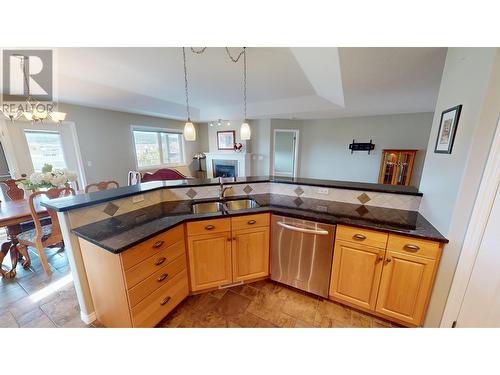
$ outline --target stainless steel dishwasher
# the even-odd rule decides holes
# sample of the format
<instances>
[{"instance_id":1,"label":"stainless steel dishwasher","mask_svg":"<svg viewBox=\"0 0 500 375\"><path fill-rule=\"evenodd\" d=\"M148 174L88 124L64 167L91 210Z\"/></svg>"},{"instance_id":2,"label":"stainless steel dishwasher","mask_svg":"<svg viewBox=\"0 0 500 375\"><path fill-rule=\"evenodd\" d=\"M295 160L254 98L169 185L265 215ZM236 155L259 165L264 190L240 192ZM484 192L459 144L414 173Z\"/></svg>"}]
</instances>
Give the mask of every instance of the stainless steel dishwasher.
<instances>
[{"instance_id":1,"label":"stainless steel dishwasher","mask_svg":"<svg viewBox=\"0 0 500 375\"><path fill-rule=\"evenodd\" d=\"M331 270L333 254L335 226L303 220L273 215L272 224L271 275L271 279L294 287L324 297L328 297Z\"/></svg>"}]
</instances>

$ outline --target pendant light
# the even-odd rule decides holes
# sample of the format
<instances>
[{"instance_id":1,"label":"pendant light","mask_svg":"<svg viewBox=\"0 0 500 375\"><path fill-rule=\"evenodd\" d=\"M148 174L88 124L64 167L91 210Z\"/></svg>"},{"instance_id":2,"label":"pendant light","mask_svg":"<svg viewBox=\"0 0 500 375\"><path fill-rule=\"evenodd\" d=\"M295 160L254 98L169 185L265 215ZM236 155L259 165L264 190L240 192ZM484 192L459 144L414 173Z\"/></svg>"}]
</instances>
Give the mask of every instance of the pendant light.
<instances>
[{"instance_id":1,"label":"pendant light","mask_svg":"<svg viewBox=\"0 0 500 375\"><path fill-rule=\"evenodd\" d=\"M186 56L185 49L186 48L182 47L183 55L184 71L185 89L186 103L187 117L187 121L184 127L184 137L186 141L196 141L196 131L194 126L190 119L189 99L188 88L187 70L186 63Z\"/></svg>"},{"instance_id":2,"label":"pendant light","mask_svg":"<svg viewBox=\"0 0 500 375\"><path fill-rule=\"evenodd\" d=\"M246 120L247 116L247 103L246 84L247 80L246 57L246 47L244 47L243 56L243 65L244 85L243 89L244 109L244 119L240 129L240 138L243 140L250 140L251 138L251 130L249 125Z\"/></svg>"}]
</instances>

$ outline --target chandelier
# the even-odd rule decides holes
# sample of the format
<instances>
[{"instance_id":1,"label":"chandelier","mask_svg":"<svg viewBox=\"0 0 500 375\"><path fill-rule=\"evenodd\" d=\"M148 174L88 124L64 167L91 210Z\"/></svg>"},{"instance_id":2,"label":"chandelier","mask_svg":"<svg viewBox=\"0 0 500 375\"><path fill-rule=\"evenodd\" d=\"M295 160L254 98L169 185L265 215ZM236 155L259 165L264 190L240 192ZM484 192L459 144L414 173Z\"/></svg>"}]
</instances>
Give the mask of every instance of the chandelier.
<instances>
[{"instance_id":1,"label":"chandelier","mask_svg":"<svg viewBox=\"0 0 500 375\"><path fill-rule=\"evenodd\" d=\"M25 102L16 104L3 105L0 111L5 117L11 121L20 120L24 119L32 122L33 123L42 123L46 121L51 121L60 124L66 119L66 113L62 112L52 111L56 104L52 103L42 103L36 100L35 99L32 94L27 72L26 56L20 55L16 55L20 60L21 68L24 80L24 84L28 90L28 94Z\"/></svg>"}]
</instances>

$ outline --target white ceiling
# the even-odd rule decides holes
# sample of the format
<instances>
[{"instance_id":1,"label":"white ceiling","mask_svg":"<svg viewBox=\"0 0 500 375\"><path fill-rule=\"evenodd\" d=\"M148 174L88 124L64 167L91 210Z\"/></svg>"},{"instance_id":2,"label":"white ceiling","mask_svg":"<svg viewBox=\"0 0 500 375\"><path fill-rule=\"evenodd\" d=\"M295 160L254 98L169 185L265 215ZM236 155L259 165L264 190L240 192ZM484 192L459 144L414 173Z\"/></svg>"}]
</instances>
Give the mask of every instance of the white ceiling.
<instances>
[{"instance_id":1,"label":"white ceiling","mask_svg":"<svg viewBox=\"0 0 500 375\"><path fill-rule=\"evenodd\" d=\"M383 114L434 111L446 53L444 48L247 48L247 66L248 118L328 118ZM58 94L61 102L181 119L185 118L184 80L181 48L58 48ZM223 48L208 48L202 55L194 54L187 48L187 61L192 119L196 121L210 121L218 118L239 119L243 118L242 91L243 70L242 60L236 64L231 62ZM232 55L237 55L240 48L231 48Z\"/></svg>"}]
</instances>

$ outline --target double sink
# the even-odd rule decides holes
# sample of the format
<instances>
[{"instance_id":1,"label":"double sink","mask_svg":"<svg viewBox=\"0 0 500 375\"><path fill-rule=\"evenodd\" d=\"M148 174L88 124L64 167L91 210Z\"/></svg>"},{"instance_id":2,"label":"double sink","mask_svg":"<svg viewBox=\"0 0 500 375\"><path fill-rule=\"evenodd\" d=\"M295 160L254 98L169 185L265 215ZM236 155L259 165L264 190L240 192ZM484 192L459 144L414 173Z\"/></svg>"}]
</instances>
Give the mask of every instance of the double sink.
<instances>
[{"instance_id":1,"label":"double sink","mask_svg":"<svg viewBox=\"0 0 500 375\"><path fill-rule=\"evenodd\" d=\"M259 207L256 201L252 199L237 199L235 200L204 202L196 203L192 205L192 209L193 213L211 213L229 211L234 211L252 208Z\"/></svg>"}]
</instances>

